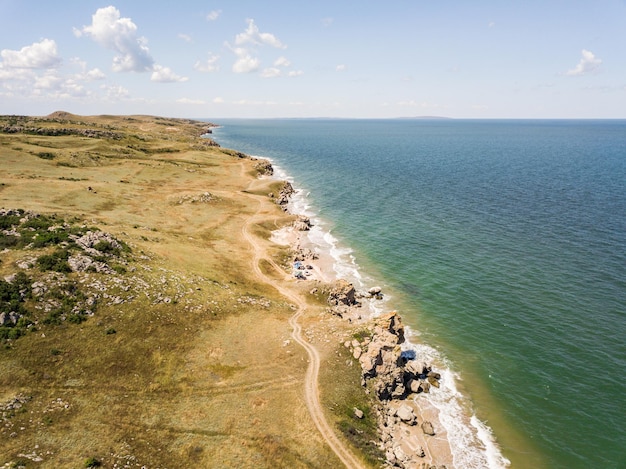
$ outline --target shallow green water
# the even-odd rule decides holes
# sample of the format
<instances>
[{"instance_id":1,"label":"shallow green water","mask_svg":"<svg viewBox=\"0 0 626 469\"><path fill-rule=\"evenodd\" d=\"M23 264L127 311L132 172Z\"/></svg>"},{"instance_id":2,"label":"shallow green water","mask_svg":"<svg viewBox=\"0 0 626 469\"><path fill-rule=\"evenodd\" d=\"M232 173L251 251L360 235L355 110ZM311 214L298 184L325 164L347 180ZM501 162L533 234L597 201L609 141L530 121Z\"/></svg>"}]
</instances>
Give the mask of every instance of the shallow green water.
<instances>
[{"instance_id":1,"label":"shallow green water","mask_svg":"<svg viewBox=\"0 0 626 469\"><path fill-rule=\"evenodd\" d=\"M214 134L219 144L255 155L269 157L302 188L299 203L319 219L337 242L337 257L355 258L363 276L369 276L393 292L391 303L399 306L422 340L440 351L452 369L459 372L465 392L480 419L487 420L506 457L521 468L525 461L541 461L549 468L626 467L626 347L626 121L305 120L224 120ZM459 467L480 467L482 459L459 453Z\"/></svg>"}]
</instances>

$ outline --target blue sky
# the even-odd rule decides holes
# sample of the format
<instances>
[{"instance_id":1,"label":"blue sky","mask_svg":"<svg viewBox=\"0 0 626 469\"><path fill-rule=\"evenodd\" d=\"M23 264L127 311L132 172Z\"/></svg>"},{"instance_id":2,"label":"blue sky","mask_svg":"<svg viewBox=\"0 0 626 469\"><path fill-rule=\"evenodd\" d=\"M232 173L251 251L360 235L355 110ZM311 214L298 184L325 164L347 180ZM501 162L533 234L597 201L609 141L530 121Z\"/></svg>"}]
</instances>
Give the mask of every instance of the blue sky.
<instances>
[{"instance_id":1,"label":"blue sky","mask_svg":"<svg viewBox=\"0 0 626 469\"><path fill-rule=\"evenodd\" d=\"M79 114L152 114L176 117L353 117L374 118L434 115L461 118L626 118L626 0L508 0L445 1L398 0L349 2L322 0L314 2L278 1L165 1L20 0L0 0L0 114L44 115L59 109Z\"/></svg>"}]
</instances>

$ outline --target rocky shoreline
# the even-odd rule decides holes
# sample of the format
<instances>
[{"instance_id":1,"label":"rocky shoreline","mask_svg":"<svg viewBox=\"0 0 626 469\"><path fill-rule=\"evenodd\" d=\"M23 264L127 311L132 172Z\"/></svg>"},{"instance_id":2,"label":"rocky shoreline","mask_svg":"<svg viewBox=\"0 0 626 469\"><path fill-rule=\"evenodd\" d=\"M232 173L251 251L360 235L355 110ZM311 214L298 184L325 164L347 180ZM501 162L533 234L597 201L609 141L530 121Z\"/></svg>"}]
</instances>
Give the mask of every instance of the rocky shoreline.
<instances>
[{"instance_id":1,"label":"rocky shoreline","mask_svg":"<svg viewBox=\"0 0 626 469\"><path fill-rule=\"evenodd\" d=\"M376 443L385 455L385 467L394 468L445 469L453 466L437 463L438 457L431 451L429 443L438 433L439 423L422 417L422 412L412 397L417 394L435 392L440 386L441 375L432 369L431 365L420 360L412 350L402 350L402 344L406 342L404 327L400 315L394 311L371 318L363 309L360 300L383 299L381 287L372 287L366 292L357 291L352 284L344 279L338 279L330 283L320 284L311 290L310 294L322 294L328 301L327 313L341 318L359 329L358 337L347 341L343 344L361 368L361 385L365 393L373 395L376 403L373 410L376 415L379 439ZM300 238L298 234L293 249L293 264L307 268L306 262L314 262L318 255L309 248L300 246ZM284 182L275 201L283 210L288 211L288 203L296 191L289 182ZM293 214L298 216L290 229L300 234L309 230L312 226L309 217ZM354 407L354 418L364 418L364 411ZM296 273L296 278L303 279L307 277Z\"/></svg>"}]
</instances>

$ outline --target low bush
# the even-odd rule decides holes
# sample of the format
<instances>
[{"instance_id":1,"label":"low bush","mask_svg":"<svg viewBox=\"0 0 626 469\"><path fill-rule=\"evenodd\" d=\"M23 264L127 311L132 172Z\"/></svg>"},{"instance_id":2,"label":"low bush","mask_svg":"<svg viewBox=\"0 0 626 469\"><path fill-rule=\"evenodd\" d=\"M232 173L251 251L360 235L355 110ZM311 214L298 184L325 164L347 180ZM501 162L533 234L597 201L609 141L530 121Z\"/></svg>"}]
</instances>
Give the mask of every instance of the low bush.
<instances>
[{"instance_id":1,"label":"low bush","mask_svg":"<svg viewBox=\"0 0 626 469\"><path fill-rule=\"evenodd\" d=\"M53 253L49 255L44 255L40 256L37 260L37 264L42 271L52 271L64 273L68 273L72 271L70 266L68 262L69 256L69 252L66 250L58 250Z\"/></svg>"},{"instance_id":2,"label":"low bush","mask_svg":"<svg viewBox=\"0 0 626 469\"><path fill-rule=\"evenodd\" d=\"M85 468L91 468L100 467L102 464L99 460L93 457L89 457L91 458L86 459L84 465Z\"/></svg>"}]
</instances>

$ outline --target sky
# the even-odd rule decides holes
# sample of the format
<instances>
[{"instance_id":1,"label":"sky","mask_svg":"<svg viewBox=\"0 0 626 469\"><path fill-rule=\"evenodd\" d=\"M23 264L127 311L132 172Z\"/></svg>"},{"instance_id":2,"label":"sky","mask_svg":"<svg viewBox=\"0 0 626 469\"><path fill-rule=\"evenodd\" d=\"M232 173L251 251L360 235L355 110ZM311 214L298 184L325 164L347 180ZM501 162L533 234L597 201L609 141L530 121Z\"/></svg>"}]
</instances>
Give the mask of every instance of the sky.
<instances>
[{"instance_id":1,"label":"sky","mask_svg":"<svg viewBox=\"0 0 626 469\"><path fill-rule=\"evenodd\" d=\"M211 118L330 117L339 118L383 118L429 116L460 118L626 118L626 0L409 0L361 1L203 0L153 1L111 0L0 0L0 114L43 115L60 110L82 115L111 114L148 114L172 117Z\"/></svg>"}]
</instances>

